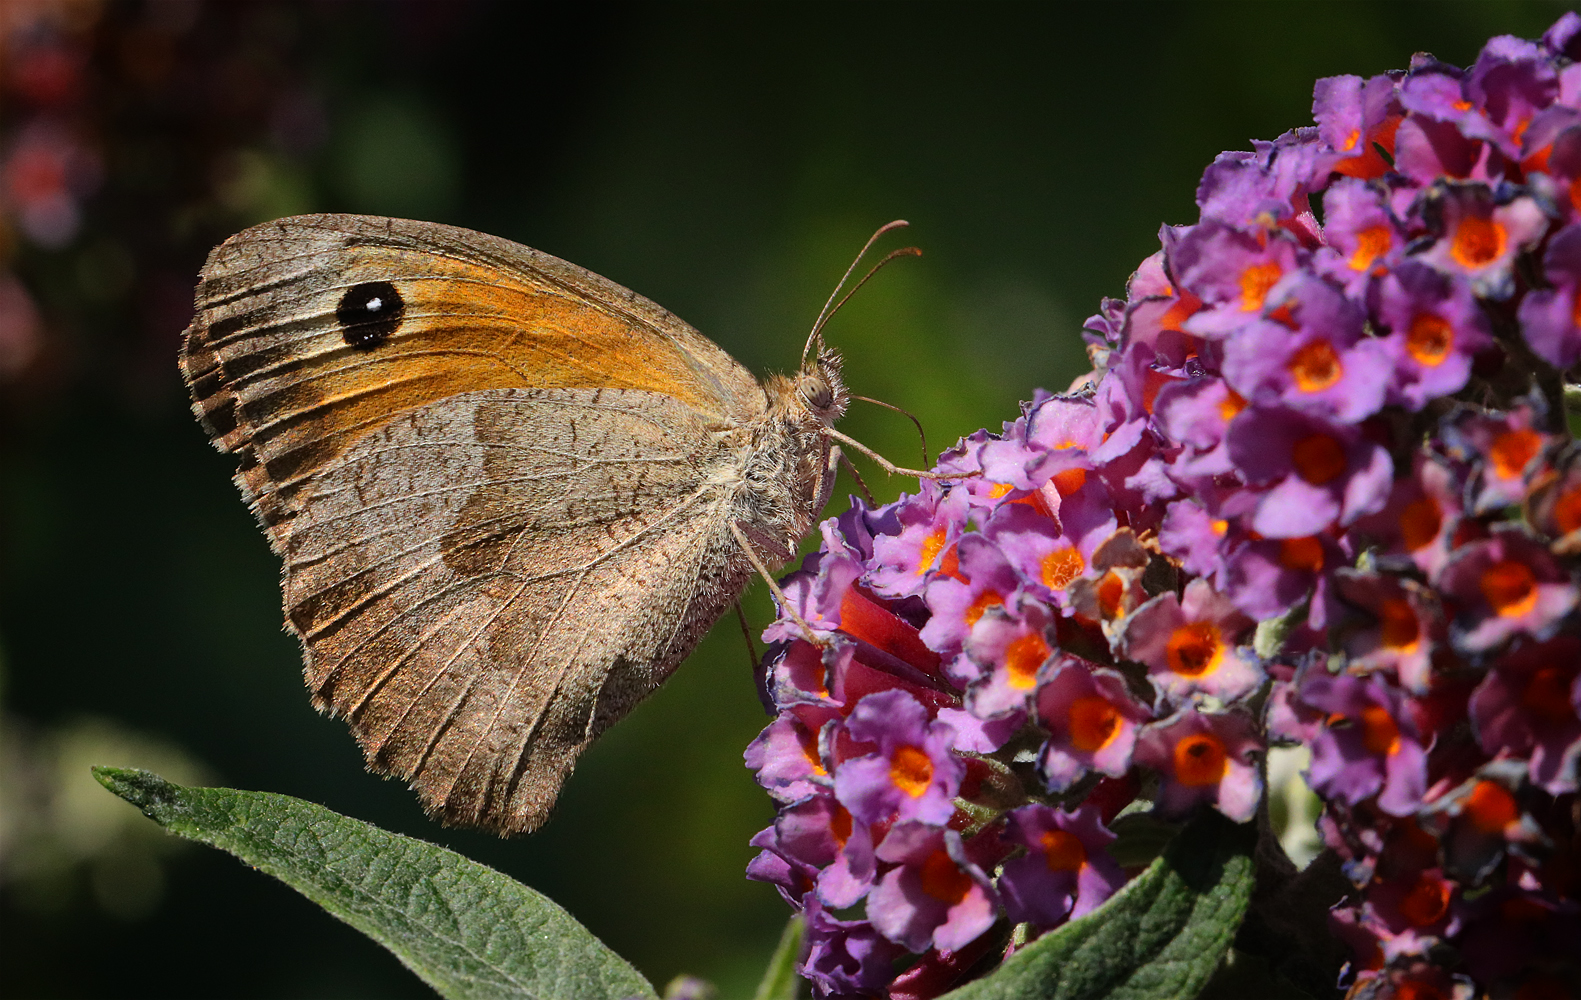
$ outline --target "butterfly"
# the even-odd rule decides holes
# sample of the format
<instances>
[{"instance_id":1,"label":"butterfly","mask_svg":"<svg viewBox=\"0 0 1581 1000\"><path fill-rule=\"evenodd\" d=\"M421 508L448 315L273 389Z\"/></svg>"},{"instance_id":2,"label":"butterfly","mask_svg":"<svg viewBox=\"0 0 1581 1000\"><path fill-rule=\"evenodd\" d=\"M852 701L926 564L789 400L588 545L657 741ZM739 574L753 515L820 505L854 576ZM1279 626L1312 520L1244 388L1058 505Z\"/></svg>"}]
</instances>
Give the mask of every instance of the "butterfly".
<instances>
[{"instance_id":1,"label":"butterfly","mask_svg":"<svg viewBox=\"0 0 1581 1000\"><path fill-rule=\"evenodd\" d=\"M813 336L796 375L758 380L714 343L652 301L565 261L497 237L434 223L348 215L306 215L263 224L234 235L211 253L202 271L179 362L199 419L215 447L240 459L235 479L283 564L284 619L304 645L304 678L316 708L347 720L372 770L407 780L429 813L446 824L514 834L541 826L582 750L671 674L757 573L767 576L790 559L830 496L841 435L832 428L849 404L838 355Z\"/></svg>"}]
</instances>

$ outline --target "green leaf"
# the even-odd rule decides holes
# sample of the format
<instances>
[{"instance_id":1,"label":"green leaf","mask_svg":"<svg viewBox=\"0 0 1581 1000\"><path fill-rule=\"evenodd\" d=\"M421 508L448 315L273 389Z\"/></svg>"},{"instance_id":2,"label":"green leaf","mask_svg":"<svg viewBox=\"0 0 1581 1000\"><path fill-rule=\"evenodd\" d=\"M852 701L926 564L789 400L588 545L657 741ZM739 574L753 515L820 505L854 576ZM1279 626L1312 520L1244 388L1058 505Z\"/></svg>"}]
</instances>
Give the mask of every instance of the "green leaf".
<instances>
[{"instance_id":1,"label":"green leaf","mask_svg":"<svg viewBox=\"0 0 1581 1000\"><path fill-rule=\"evenodd\" d=\"M805 935L805 921L798 913L788 921L777 946L754 996L754 1000L797 1000L801 983L796 967Z\"/></svg>"},{"instance_id":2,"label":"green leaf","mask_svg":"<svg viewBox=\"0 0 1581 1000\"><path fill-rule=\"evenodd\" d=\"M1186 825L1149 869L1094 912L1049 933L1015 954L993 973L947 995L948 1000L1066 1000L1103 997L1114 1000L1194 997L1211 977L1229 947L1246 910L1254 882L1252 851L1256 841L1255 823L1237 824L1210 810Z\"/></svg>"},{"instance_id":3,"label":"green leaf","mask_svg":"<svg viewBox=\"0 0 1581 1000\"><path fill-rule=\"evenodd\" d=\"M289 796L218 788L183 788L146 771L96 766L92 773L106 788L135 805L168 831L221 848L287 883L337 917L376 940L445 998L657 998L652 986L552 900L498 872L444 848L392 833Z\"/></svg>"}]
</instances>

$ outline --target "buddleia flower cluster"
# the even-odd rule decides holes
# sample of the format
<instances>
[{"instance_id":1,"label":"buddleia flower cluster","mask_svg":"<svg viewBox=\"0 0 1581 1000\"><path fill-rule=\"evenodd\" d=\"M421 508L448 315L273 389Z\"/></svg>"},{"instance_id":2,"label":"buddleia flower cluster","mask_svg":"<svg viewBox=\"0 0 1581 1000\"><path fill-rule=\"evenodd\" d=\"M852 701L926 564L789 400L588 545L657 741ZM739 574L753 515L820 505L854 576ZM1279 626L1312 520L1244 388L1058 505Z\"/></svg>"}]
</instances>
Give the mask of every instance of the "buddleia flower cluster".
<instances>
[{"instance_id":1,"label":"buddleia flower cluster","mask_svg":"<svg viewBox=\"0 0 1581 1000\"><path fill-rule=\"evenodd\" d=\"M1341 984L1357 996L1536 997L1581 995L1581 837L1577 831L1581 712L1581 453L1565 422L1581 352L1581 62L1581 17L1569 13L1536 42L1495 37L1466 71L1418 54L1405 72L1317 81L1313 125L1217 158L1201 178L1196 224L1163 227L1160 247L1084 327L1095 371L1065 394L1037 393L1012 423L962 439L915 494L874 509L860 502L822 525L822 546L788 576L760 682L774 718L745 756L779 809L748 875L775 884L808 923L801 969L820 995L932 996L1059 925L1091 913L1137 873L1114 856L1116 818L1144 808L1165 821L1206 809L1251 822L1264 799L1262 756L1272 744L1310 747L1307 781L1324 803L1318 829L1351 888L1327 918L1352 955Z\"/></svg>"}]
</instances>

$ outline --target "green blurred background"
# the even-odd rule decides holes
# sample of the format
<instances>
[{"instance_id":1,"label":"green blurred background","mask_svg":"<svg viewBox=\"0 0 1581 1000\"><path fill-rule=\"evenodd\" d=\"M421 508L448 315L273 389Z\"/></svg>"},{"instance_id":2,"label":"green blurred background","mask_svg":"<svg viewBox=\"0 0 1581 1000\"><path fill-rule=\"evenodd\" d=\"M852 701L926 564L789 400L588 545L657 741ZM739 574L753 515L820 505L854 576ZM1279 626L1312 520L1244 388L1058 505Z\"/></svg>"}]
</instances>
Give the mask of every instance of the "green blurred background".
<instances>
[{"instance_id":1,"label":"green blurred background","mask_svg":"<svg viewBox=\"0 0 1581 1000\"><path fill-rule=\"evenodd\" d=\"M5 188L0 271L0 988L3 996L384 997L428 995L392 958L282 886L212 850L180 847L90 781L87 764L142 765L175 777L285 793L460 850L547 892L659 984L684 971L715 980L726 998L748 993L787 913L773 889L742 879L749 839L773 814L740 760L763 723L739 634L728 618L663 690L587 754L544 830L510 842L433 826L401 784L369 776L343 724L314 715L300 683L297 644L281 631L276 563L188 410L173 358L205 251L237 228L280 215L317 210L403 215L474 227L550 251L640 291L687 319L757 372L791 367L818 307L862 240L881 222L904 216L926 256L887 269L829 328L855 389L920 415L935 447L1010 417L1035 386L1061 388L1085 368L1078 326L1155 246L1159 223L1192 221L1196 180L1214 154L1308 123L1314 77L1401 68L1419 48L1465 66L1490 34L1538 35L1565 8L1553 3L910 4L114 3L0 3L0 150ZM895 414L858 407L843 428L901 462L914 459L915 435ZM770 613L760 586L747 603L757 625ZM904 484L868 477L885 497Z\"/></svg>"}]
</instances>

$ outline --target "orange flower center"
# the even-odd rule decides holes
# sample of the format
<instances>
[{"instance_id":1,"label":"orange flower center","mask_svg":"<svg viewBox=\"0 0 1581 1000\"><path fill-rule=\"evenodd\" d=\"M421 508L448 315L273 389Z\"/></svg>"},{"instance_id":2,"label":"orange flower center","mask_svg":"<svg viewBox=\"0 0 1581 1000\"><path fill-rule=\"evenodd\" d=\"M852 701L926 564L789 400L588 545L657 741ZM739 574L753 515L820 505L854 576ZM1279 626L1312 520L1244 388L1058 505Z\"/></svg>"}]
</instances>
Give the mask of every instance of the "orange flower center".
<instances>
[{"instance_id":1,"label":"orange flower center","mask_svg":"<svg viewBox=\"0 0 1581 1000\"><path fill-rule=\"evenodd\" d=\"M1087 477L1087 470L1079 467L1067 469L1053 475L1051 481L1055 489L1062 498L1074 493L1084 485Z\"/></svg>"},{"instance_id":2,"label":"orange flower center","mask_svg":"<svg viewBox=\"0 0 1581 1000\"><path fill-rule=\"evenodd\" d=\"M1561 534L1568 534L1581 528L1581 482L1559 494L1553 505L1553 516L1556 526Z\"/></svg>"},{"instance_id":3,"label":"orange flower center","mask_svg":"<svg viewBox=\"0 0 1581 1000\"><path fill-rule=\"evenodd\" d=\"M1068 714L1072 744L1078 749L1085 752L1094 752L1106 746L1119 733L1121 717L1119 712L1113 704L1100 696L1086 696L1075 700L1069 705Z\"/></svg>"},{"instance_id":4,"label":"orange flower center","mask_svg":"<svg viewBox=\"0 0 1581 1000\"><path fill-rule=\"evenodd\" d=\"M1240 413L1247 405L1247 401L1232 389L1226 389L1226 395L1218 405L1219 415L1227 423Z\"/></svg>"},{"instance_id":5,"label":"orange flower center","mask_svg":"<svg viewBox=\"0 0 1581 1000\"><path fill-rule=\"evenodd\" d=\"M1392 990L1389 994L1393 1000L1449 1000L1442 990L1433 984L1417 979L1403 979L1393 984Z\"/></svg>"},{"instance_id":6,"label":"orange flower center","mask_svg":"<svg viewBox=\"0 0 1581 1000\"><path fill-rule=\"evenodd\" d=\"M1521 698L1521 704L1528 711L1552 724L1565 724L1575 717L1571 707L1570 690L1576 672L1559 666L1547 666L1538 669L1529 677Z\"/></svg>"},{"instance_id":7,"label":"orange flower center","mask_svg":"<svg viewBox=\"0 0 1581 1000\"><path fill-rule=\"evenodd\" d=\"M1342 444L1332 436L1320 432L1308 435L1295 442L1291 450L1292 463L1298 475L1312 485L1324 485L1342 475L1346 467L1346 458Z\"/></svg>"},{"instance_id":8,"label":"orange flower center","mask_svg":"<svg viewBox=\"0 0 1581 1000\"><path fill-rule=\"evenodd\" d=\"M1399 728L1393 717L1385 707L1374 704L1364 708L1358 721L1362 732L1363 744L1371 753L1391 755L1398 751L1401 742Z\"/></svg>"},{"instance_id":9,"label":"orange flower center","mask_svg":"<svg viewBox=\"0 0 1581 1000\"><path fill-rule=\"evenodd\" d=\"M1125 580L1116 572L1111 569L1103 575L1096 588L1096 597L1101 616L1108 621L1116 618L1121 612L1126 590Z\"/></svg>"},{"instance_id":10,"label":"orange flower center","mask_svg":"<svg viewBox=\"0 0 1581 1000\"><path fill-rule=\"evenodd\" d=\"M1001 498L1013 490L1014 487L1010 484L1005 484L995 484L989 492L990 498L995 499Z\"/></svg>"},{"instance_id":11,"label":"orange flower center","mask_svg":"<svg viewBox=\"0 0 1581 1000\"><path fill-rule=\"evenodd\" d=\"M823 765L820 757L816 735L798 726L797 739L801 750L805 758L809 763L814 774L821 777L826 776L828 772ZM823 690L821 694L828 695L827 690Z\"/></svg>"},{"instance_id":12,"label":"orange flower center","mask_svg":"<svg viewBox=\"0 0 1581 1000\"><path fill-rule=\"evenodd\" d=\"M1085 562L1079 551L1073 547L1067 546L1051 552L1042 559L1041 564L1043 583L1052 590L1061 590L1083 573L1086 567Z\"/></svg>"},{"instance_id":13,"label":"orange flower center","mask_svg":"<svg viewBox=\"0 0 1581 1000\"><path fill-rule=\"evenodd\" d=\"M1389 227L1383 223L1362 230L1356 234L1357 241L1356 248L1348 262L1350 268L1359 272L1367 270L1376 259L1387 253L1392 243L1392 235Z\"/></svg>"},{"instance_id":14,"label":"orange flower center","mask_svg":"<svg viewBox=\"0 0 1581 1000\"><path fill-rule=\"evenodd\" d=\"M1495 438L1490 448L1490 458L1497 476L1506 480L1518 478L1541 448L1542 436L1531 429L1517 429L1503 432Z\"/></svg>"},{"instance_id":15,"label":"orange flower center","mask_svg":"<svg viewBox=\"0 0 1581 1000\"><path fill-rule=\"evenodd\" d=\"M1227 755L1223 744L1215 737L1206 733L1188 735L1175 745L1173 757L1176 780L1190 788L1218 784L1222 779L1227 768Z\"/></svg>"},{"instance_id":16,"label":"orange flower center","mask_svg":"<svg viewBox=\"0 0 1581 1000\"><path fill-rule=\"evenodd\" d=\"M1408 551L1414 552L1430 544L1437 538L1442 526L1442 513L1436 501L1429 497L1422 497L1406 505L1400 512L1399 521L1403 542Z\"/></svg>"},{"instance_id":17,"label":"orange flower center","mask_svg":"<svg viewBox=\"0 0 1581 1000\"><path fill-rule=\"evenodd\" d=\"M1044 852L1047 866L1051 871L1078 871L1086 862L1086 851L1079 838L1068 832L1061 830L1049 830L1039 836L1039 842Z\"/></svg>"},{"instance_id":18,"label":"orange flower center","mask_svg":"<svg viewBox=\"0 0 1581 1000\"><path fill-rule=\"evenodd\" d=\"M969 625L974 625L989 607L999 606L1003 605L1003 596L993 591L983 591L964 612L964 620Z\"/></svg>"},{"instance_id":19,"label":"orange flower center","mask_svg":"<svg viewBox=\"0 0 1581 1000\"><path fill-rule=\"evenodd\" d=\"M1011 687L1021 690L1028 690L1035 686L1038 671L1050 654L1050 650L1042 635L1034 632L1023 636L1008 644L1005 654L1005 662Z\"/></svg>"},{"instance_id":20,"label":"orange flower center","mask_svg":"<svg viewBox=\"0 0 1581 1000\"><path fill-rule=\"evenodd\" d=\"M1318 339L1304 345L1296 351L1287 364L1287 368L1301 391L1309 393L1323 391L1337 384L1343 375L1343 366L1330 341Z\"/></svg>"},{"instance_id":21,"label":"orange flower center","mask_svg":"<svg viewBox=\"0 0 1581 1000\"><path fill-rule=\"evenodd\" d=\"M1324 565L1324 555L1321 543L1315 535L1299 538L1280 539L1280 563L1284 568L1294 570L1304 570L1315 573L1321 571Z\"/></svg>"},{"instance_id":22,"label":"orange flower center","mask_svg":"<svg viewBox=\"0 0 1581 1000\"><path fill-rule=\"evenodd\" d=\"M1449 323L1441 317L1431 313L1419 313L1413 318L1406 336L1406 348L1411 357L1424 366L1435 367L1442 363L1449 355L1454 342L1454 332Z\"/></svg>"},{"instance_id":23,"label":"orange flower center","mask_svg":"<svg viewBox=\"0 0 1581 1000\"><path fill-rule=\"evenodd\" d=\"M1498 834L1519 817L1519 810L1514 798L1506 788L1496 782L1484 780L1477 783L1464 804L1464 811L1478 830L1488 834Z\"/></svg>"},{"instance_id":24,"label":"orange flower center","mask_svg":"<svg viewBox=\"0 0 1581 1000\"><path fill-rule=\"evenodd\" d=\"M1451 256L1458 264L1468 269L1480 268L1500 258L1505 251L1507 236L1503 227L1491 219L1478 216L1467 216L1461 220L1456 229L1450 249Z\"/></svg>"},{"instance_id":25,"label":"orange flower center","mask_svg":"<svg viewBox=\"0 0 1581 1000\"><path fill-rule=\"evenodd\" d=\"M1412 925L1421 927L1437 923L1447 912L1452 891L1450 884L1440 877L1424 871L1400 903L1400 912Z\"/></svg>"},{"instance_id":26,"label":"orange flower center","mask_svg":"<svg viewBox=\"0 0 1581 1000\"><path fill-rule=\"evenodd\" d=\"M1244 270L1240 276L1240 282L1242 297L1241 310L1247 312L1253 312L1262 309L1268 292L1282 277L1282 268L1278 263L1270 261L1251 265Z\"/></svg>"},{"instance_id":27,"label":"orange flower center","mask_svg":"<svg viewBox=\"0 0 1581 1000\"><path fill-rule=\"evenodd\" d=\"M1420 638L1420 625L1415 611L1407 600L1397 597L1382 599L1378 611L1381 627L1381 638L1384 646L1397 651L1410 651L1418 645Z\"/></svg>"},{"instance_id":28,"label":"orange flower center","mask_svg":"<svg viewBox=\"0 0 1581 1000\"><path fill-rule=\"evenodd\" d=\"M944 547L946 543L946 527L940 526L932 531L923 541L919 555L917 574L922 575L930 569Z\"/></svg>"},{"instance_id":29,"label":"orange flower center","mask_svg":"<svg viewBox=\"0 0 1581 1000\"><path fill-rule=\"evenodd\" d=\"M1531 569L1522 562L1507 559L1494 564L1483 571L1479 583L1482 594L1496 613L1502 617L1521 617L1531 612L1537 604L1538 592L1536 581Z\"/></svg>"},{"instance_id":30,"label":"orange flower center","mask_svg":"<svg viewBox=\"0 0 1581 1000\"><path fill-rule=\"evenodd\" d=\"M1224 648L1218 628L1212 622L1192 622L1176 628L1169 637L1166 647L1167 663L1172 671L1188 677L1198 677L1213 671L1223 659Z\"/></svg>"},{"instance_id":31,"label":"orange flower center","mask_svg":"<svg viewBox=\"0 0 1581 1000\"><path fill-rule=\"evenodd\" d=\"M920 798L930 787L933 776L933 765L927 753L921 748L910 745L903 745L896 750L891 758L890 775L892 783L912 798Z\"/></svg>"},{"instance_id":32,"label":"orange flower center","mask_svg":"<svg viewBox=\"0 0 1581 1000\"><path fill-rule=\"evenodd\" d=\"M921 867L921 880L923 891L930 896L954 906L963 899L972 886L972 880L942 848L932 853Z\"/></svg>"}]
</instances>

